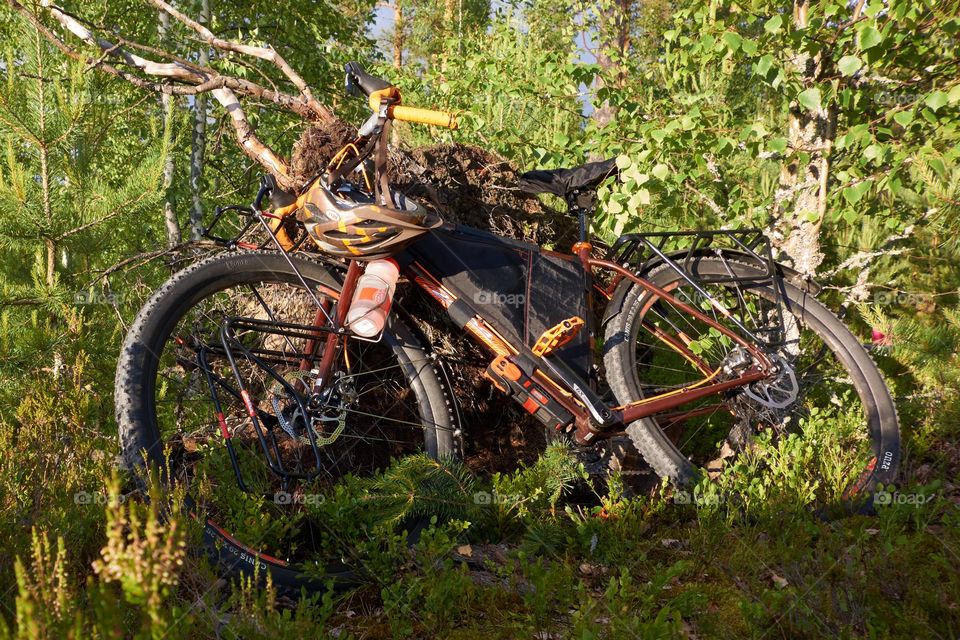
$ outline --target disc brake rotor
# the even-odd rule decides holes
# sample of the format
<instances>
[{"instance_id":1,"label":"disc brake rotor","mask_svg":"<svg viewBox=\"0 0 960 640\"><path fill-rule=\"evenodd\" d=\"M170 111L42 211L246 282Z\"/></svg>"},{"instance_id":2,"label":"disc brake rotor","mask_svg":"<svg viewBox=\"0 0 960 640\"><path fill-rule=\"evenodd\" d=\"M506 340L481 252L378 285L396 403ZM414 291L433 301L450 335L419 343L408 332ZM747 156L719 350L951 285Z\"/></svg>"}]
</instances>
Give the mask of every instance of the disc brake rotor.
<instances>
[{"instance_id":1,"label":"disc brake rotor","mask_svg":"<svg viewBox=\"0 0 960 640\"><path fill-rule=\"evenodd\" d=\"M298 435L296 424L308 425L318 447L323 447L334 443L344 431L347 411L345 406L331 407L328 403L325 408L336 409L339 415L334 416L326 415L326 411L320 415L312 414L304 416L298 406L288 418L280 405L280 400L286 397L284 387L278 380L271 389L271 403L280 426L290 438L306 445L310 445L310 438L306 435ZM312 375L307 371L294 371L284 375L284 379L291 384L304 381ZM323 425L334 421L336 425L329 435L322 435L326 430Z\"/></svg>"},{"instance_id":2,"label":"disc brake rotor","mask_svg":"<svg viewBox=\"0 0 960 640\"><path fill-rule=\"evenodd\" d=\"M781 356L774 354L770 354L770 360L778 370L775 377L757 382L747 386L743 390L744 395L762 406L775 409L782 409L788 407L797 399L799 392L799 386L793 368Z\"/></svg>"}]
</instances>

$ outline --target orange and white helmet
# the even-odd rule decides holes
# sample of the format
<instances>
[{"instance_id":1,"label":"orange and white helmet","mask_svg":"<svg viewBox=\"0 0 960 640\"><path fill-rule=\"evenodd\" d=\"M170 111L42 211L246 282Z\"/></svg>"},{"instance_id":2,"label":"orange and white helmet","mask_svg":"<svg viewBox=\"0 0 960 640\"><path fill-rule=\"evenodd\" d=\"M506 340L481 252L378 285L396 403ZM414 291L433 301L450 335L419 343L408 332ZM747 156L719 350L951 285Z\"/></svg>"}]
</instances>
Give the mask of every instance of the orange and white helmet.
<instances>
[{"instance_id":1,"label":"orange and white helmet","mask_svg":"<svg viewBox=\"0 0 960 640\"><path fill-rule=\"evenodd\" d=\"M378 205L371 201L368 195L354 192L350 196L356 195L356 199L347 199L329 190L318 180L310 188L301 202L298 217L304 224L309 234L322 251L347 259L369 260L386 257L397 253L417 237L442 224L442 220L400 193L392 192L393 199L401 209Z\"/></svg>"}]
</instances>

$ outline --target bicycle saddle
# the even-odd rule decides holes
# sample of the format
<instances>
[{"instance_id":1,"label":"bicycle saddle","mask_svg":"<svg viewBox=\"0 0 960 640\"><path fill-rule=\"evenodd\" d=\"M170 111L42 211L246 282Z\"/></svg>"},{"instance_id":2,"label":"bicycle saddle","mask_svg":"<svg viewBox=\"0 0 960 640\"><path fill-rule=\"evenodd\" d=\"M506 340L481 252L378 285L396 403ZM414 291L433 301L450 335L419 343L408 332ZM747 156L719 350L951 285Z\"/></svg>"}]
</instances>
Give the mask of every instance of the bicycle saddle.
<instances>
[{"instance_id":1,"label":"bicycle saddle","mask_svg":"<svg viewBox=\"0 0 960 640\"><path fill-rule=\"evenodd\" d=\"M617 172L615 157L604 161L593 162L572 168L564 168L549 170L533 170L521 174L519 184L520 190L530 194L549 193L557 195L565 199L584 191L591 191L608 176Z\"/></svg>"}]
</instances>

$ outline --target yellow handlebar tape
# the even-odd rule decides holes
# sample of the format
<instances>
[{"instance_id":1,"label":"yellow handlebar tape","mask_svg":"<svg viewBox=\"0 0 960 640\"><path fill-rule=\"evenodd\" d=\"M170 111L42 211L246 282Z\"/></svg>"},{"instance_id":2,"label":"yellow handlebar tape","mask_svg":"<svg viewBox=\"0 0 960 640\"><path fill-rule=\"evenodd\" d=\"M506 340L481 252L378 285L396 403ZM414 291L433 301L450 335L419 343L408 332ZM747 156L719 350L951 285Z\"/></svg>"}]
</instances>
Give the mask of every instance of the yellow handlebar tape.
<instances>
[{"instance_id":1,"label":"yellow handlebar tape","mask_svg":"<svg viewBox=\"0 0 960 640\"><path fill-rule=\"evenodd\" d=\"M374 92L369 95L369 106L375 112L379 110L381 101L385 99L395 102L388 109L388 115L391 119L442 127L453 129L457 128L456 117L452 114L440 111L404 106L400 106L401 96L399 91L394 85Z\"/></svg>"},{"instance_id":2,"label":"yellow handlebar tape","mask_svg":"<svg viewBox=\"0 0 960 640\"><path fill-rule=\"evenodd\" d=\"M454 129L457 129L457 124L456 117L450 113L420 108L396 105L389 108L388 111L389 116L396 120L411 122Z\"/></svg>"}]
</instances>

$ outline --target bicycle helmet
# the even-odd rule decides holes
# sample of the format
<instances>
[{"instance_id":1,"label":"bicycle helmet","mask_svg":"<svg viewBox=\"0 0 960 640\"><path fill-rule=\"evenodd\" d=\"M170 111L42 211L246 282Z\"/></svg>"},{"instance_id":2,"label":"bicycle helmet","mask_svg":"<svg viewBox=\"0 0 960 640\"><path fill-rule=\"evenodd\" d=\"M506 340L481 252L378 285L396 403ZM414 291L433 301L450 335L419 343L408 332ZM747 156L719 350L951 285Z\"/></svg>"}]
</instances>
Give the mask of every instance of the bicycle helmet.
<instances>
[{"instance_id":1,"label":"bicycle helmet","mask_svg":"<svg viewBox=\"0 0 960 640\"><path fill-rule=\"evenodd\" d=\"M392 191L393 200L399 208L392 208L376 204L369 195L346 187L334 193L317 180L306 193L298 212L298 217L304 224L310 236L322 251L347 259L370 260L394 255L423 233L442 224L442 220L402 194Z\"/></svg>"}]
</instances>

